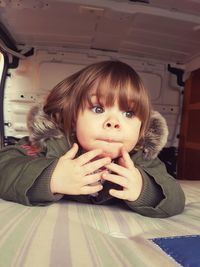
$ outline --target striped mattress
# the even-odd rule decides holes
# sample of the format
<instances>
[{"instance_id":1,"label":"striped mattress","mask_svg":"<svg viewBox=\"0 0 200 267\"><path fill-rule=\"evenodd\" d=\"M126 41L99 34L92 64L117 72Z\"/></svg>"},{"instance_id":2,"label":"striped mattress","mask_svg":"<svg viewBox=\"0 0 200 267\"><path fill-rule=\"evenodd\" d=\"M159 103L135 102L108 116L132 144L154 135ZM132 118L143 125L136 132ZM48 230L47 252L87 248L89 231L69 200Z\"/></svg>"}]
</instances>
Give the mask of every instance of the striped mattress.
<instances>
[{"instance_id":1,"label":"striped mattress","mask_svg":"<svg viewBox=\"0 0 200 267\"><path fill-rule=\"evenodd\" d=\"M93 205L62 201L45 207L29 207L14 203L0 200L0 267L80 267L123 267L146 267L150 266L154 267L183 266L167 254L156 244L151 240L160 237L193 236L200 235L200 181L180 181L181 185L186 195L186 207L182 214L165 219L153 218L149 218L115 206L97 206Z\"/></svg>"}]
</instances>

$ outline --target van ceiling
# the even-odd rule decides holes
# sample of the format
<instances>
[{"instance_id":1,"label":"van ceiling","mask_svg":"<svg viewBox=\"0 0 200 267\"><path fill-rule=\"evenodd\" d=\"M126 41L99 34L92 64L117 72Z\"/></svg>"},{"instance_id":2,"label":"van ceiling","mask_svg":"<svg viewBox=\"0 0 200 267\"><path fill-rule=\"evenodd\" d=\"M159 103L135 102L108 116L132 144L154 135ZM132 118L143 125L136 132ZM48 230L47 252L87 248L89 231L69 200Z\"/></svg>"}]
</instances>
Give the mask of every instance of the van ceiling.
<instances>
[{"instance_id":1,"label":"van ceiling","mask_svg":"<svg viewBox=\"0 0 200 267\"><path fill-rule=\"evenodd\" d=\"M96 49L128 54L134 56L151 58L183 64L188 62L200 55L200 0L150 0L146 1L128 0L54 0L0 0L0 20L14 39L17 45L24 44L31 47L38 46L53 46L65 48L71 48Z\"/></svg>"}]
</instances>

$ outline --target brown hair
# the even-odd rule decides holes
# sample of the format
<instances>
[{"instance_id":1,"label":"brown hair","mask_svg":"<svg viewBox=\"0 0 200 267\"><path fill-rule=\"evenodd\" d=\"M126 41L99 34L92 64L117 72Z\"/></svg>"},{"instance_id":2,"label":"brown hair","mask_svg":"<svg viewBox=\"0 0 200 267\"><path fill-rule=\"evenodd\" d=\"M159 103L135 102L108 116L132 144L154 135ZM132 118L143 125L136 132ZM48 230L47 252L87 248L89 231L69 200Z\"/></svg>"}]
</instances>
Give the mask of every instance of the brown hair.
<instances>
[{"instance_id":1,"label":"brown hair","mask_svg":"<svg viewBox=\"0 0 200 267\"><path fill-rule=\"evenodd\" d=\"M90 102L90 95L94 90L98 100L103 99L106 106L111 106L117 98L121 110L132 110L142 123L141 127L139 140L142 140L149 123L151 108L149 98L141 79L134 69L125 63L118 61L104 61L92 64L88 66L68 77L55 86L47 97L45 106L44 107L44 111L53 121L60 130L63 131L69 142L73 141L71 137L73 132L79 110L84 108L87 102Z\"/></svg>"}]
</instances>

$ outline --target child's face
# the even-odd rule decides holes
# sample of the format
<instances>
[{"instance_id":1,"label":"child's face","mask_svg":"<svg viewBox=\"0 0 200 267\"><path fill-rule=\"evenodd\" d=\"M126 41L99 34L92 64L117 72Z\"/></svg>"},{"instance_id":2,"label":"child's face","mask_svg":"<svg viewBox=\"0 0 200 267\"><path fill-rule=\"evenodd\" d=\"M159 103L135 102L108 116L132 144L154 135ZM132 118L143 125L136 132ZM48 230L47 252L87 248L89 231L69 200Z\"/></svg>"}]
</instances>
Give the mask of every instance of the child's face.
<instances>
[{"instance_id":1,"label":"child's face","mask_svg":"<svg viewBox=\"0 0 200 267\"><path fill-rule=\"evenodd\" d=\"M121 147L123 147L129 152L133 149L138 141L140 131L141 123L140 119L135 116L132 111L126 110L120 110L117 100L112 107L107 107L101 104L99 104L96 95L91 95L92 108L88 103L84 110L80 110L78 114L76 125L76 135L80 145L84 150L88 151L99 148L103 149L103 156L108 156L113 159L119 157L121 152Z\"/></svg>"}]
</instances>

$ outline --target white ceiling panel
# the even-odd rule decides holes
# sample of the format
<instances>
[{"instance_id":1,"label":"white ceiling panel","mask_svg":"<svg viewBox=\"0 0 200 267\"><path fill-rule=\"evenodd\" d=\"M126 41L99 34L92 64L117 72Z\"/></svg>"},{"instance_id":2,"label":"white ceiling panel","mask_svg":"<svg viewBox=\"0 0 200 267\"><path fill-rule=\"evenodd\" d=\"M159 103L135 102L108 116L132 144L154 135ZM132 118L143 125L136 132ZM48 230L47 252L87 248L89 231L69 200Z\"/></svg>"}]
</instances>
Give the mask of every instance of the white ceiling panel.
<instances>
[{"instance_id":1,"label":"white ceiling panel","mask_svg":"<svg viewBox=\"0 0 200 267\"><path fill-rule=\"evenodd\" d=\"M200 0L170 0L166 1L154 0L149 0L148 4L124 0L55 0L4 0L0 2L0 21L7 29L13 37L17 44L24 44L31 47L38 46L47 46L66 47L96 49L120 52L137 56L150 57L155 59L169 61L184 64L189 62L200 55Z\"/></svg>"}]
</instances>

